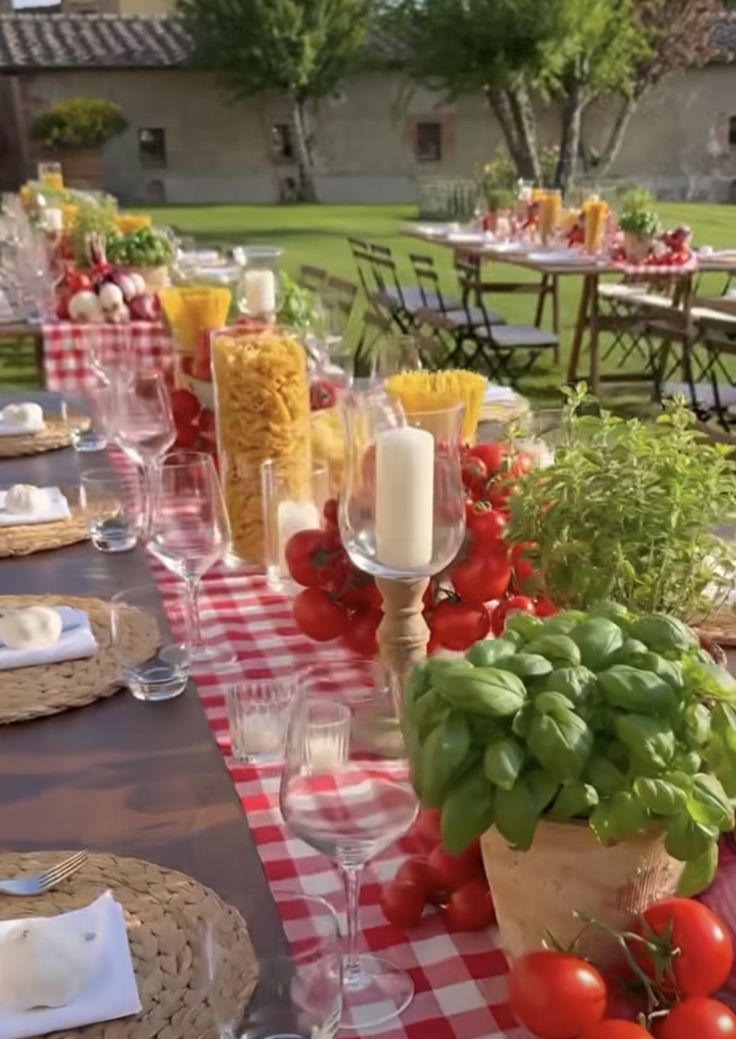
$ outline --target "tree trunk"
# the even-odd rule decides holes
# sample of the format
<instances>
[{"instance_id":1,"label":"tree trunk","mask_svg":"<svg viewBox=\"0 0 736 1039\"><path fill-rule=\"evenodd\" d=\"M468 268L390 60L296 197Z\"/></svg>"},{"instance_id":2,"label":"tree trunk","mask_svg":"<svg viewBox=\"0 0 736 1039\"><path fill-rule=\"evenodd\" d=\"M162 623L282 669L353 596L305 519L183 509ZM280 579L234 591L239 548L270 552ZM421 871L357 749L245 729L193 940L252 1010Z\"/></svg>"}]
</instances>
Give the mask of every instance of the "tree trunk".
<instances>
[{"instance_id":1,"label":"tree trunk","mask_svg":"<svg viewBox=\"0 0 736 1039\"><path fill-rule=\"evenodd\" d=\"M575 178L580 147L582 116L586 101L585 92L582 78L575 74L569 81L567 94L562 109L562 122L559 155L553 185L565 193Z\"/></svg>"},{"instance_id":2,"label":"tree trunk","mask_svg":"<svg viewBox=\"0 0 736 1039\"><path fill-rule=\"evenodd\" d=\"M515 86L506 91L509 107L519 142L524 172L520 171L523 178L541 182L541 171L536 130L536 122L532 104L524 80L520 80Z\"/></svg>"},{"instance_id":3,"label":"tree trunk","mask_svg":"<svg viewBox=\"0 0 736 1039\"><path fill-rule=\"evenodd\" d=\"M536 134L532 115L531 127L526 121L520 119L520 113L524 104L515 99L511 90L498 90L487 87L486 92L487 98L501 128L510 155L516 166L518 174L522 179L535 181L539 180L539 164L536 145Z\"/></svg>"},{"instance_id":4,"label":"tree trunk","mask_svg":"<svg viewBox=\"0 0 736 1039\"><path fill-rule=\"evenodd\" d=\"M294 96L292 107L292 127L294 156L297 168L298 186L298 197L301 202L314 202L318 201L315 181L312 155L307 126L306 99Z\"/></svg>"},{"instance_id":5,"label":"tree trunk","mask_svg":"<svg viewBox=\"0 0 736 1039\"><path fill-rule=\"evenodd\" d=\"M601 176L605 176L617 158L631 120L644 93L643 89L623 99L610 133L609 138L601 153L597 155L590 149L583 147L582 152L584 159L586 170L594 171Z\"/></svg>"}]
</instances>

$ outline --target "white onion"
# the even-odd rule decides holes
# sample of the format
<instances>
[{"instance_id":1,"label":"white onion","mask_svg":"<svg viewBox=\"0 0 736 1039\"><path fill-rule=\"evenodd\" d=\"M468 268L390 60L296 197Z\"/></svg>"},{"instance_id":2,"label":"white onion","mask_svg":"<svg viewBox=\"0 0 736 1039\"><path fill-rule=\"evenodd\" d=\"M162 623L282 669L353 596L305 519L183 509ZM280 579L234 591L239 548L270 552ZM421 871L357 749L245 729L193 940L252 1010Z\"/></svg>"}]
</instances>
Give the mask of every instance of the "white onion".
<instances>
[{"instance_id":1,"label":"white onion","mask_svg":"<svg viewBox=\"0 0 736 1039\"><path fill-rule=\"evenodd\" d=\"M74 321L87 322L101 321L102 316L101 308L97 297L94 292L87 290L82 290L71 297L68 306L69 317Z\"/></svg>"},{"instance_id":2,"label":"white onion","mask_svg":"<svg viewBox=\"0 0 736 1039\"><path fill-rule=\"evenodd\" d=\"M99 302L104 311L124 304L124 294L120 287L114 283L108 282L101 287L98 296Z\"/></svg>"}]
</instances>

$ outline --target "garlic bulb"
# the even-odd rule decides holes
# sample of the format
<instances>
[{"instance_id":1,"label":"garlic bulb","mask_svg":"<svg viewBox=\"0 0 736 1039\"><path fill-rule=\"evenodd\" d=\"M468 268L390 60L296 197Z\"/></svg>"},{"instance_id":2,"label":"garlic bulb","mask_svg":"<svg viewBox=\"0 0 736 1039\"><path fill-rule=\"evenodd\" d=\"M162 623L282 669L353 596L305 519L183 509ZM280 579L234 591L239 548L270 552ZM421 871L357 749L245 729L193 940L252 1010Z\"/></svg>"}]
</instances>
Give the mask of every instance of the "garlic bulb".
<instances>
[{"instance_id":1,"label":"garlic bulb","mask_svg":"<svg viewBox=\"0 0 736 1039\"><path fill-rule=\"evenodd\" d=\"M44 606L34 606L23 609L13 610L0 615L0 642L10 649L43 649L55 645L61 636L63 625L62 618L55 608Z\"/></svg>"},{"instance_id":2,"label":"garlic bulb","mask_svg":"<svg viewBox=\"0 0 736 1039\"><path fill-rule=\"evenodd\" d=\"M49 496L45 490L34 485L16 484L9 488L5 495L4 506L6 512L16 514L32 514L42 512L49 506Z\"/></svg>"},{"instance_id":3,"label":"garlic bulb","mask_svg":"<svg viewBox=\"0 0 736 1039\"><path fill-rule=\"evenodd\" d=\"M40 918L20 923L10 929L0 941L0 1006L10 1010L23 1011L37 1007L59 1007L70 1003L86 985L94 968L99 944L94 938L76 931L61 918Z\"/></svg>"},{"instance_id":4,"label":"garlic bulb","mask_svg":"<svg viewBox=\"0 0 736 1039\"><path fill-rule=\"evenodd\" d=\"M9 424L15 425L32 426L38 429L42 428L44 423L43 416L43 409L39 404L32 402L7 405L0 414L3 420Z\"/></svg>"}]
</instances>

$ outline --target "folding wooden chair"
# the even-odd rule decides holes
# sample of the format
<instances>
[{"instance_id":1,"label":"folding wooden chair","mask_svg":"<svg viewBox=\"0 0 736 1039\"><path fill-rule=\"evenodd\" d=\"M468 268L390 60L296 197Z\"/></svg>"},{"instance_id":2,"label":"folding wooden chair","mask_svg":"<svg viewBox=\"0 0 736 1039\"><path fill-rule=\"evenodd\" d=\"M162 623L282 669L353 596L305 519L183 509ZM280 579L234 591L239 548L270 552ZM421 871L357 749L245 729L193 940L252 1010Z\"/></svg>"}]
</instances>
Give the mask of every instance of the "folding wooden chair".
<instances>
[{"instance_id":1,"label":"folding wooden chair","mask_svg":"<svg viewBox=\"0 0 736 1039\"><path fill-rule=\"evenodd\" d=\"M319 267L308 265L301 265L297 277L297 281L300 286L317 295L327 277L327 271Z\"/></svg>"}]
</instances>

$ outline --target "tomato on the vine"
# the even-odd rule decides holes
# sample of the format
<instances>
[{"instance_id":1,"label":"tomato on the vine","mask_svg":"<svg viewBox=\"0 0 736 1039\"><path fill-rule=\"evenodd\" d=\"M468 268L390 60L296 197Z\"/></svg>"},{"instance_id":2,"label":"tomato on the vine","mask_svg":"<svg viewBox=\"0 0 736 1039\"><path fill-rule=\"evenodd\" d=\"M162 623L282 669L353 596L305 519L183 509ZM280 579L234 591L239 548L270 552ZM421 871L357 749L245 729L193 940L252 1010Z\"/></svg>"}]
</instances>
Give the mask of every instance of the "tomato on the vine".
<instances>
[{"instance_id":1,"label":"tomato on the vine","mask_svg":"<svg viewBox=\"0 0 736 1039\"><path fill-rule=\"evenodd\" d=\"M535 605L532 599L523 595L514 595L506 599L500 601L496 606L491 613L491 631L498 637L502 635L505 629L506 620L509 614L513 612L525 612L533 615L535 612Z\"/></svg>"},{"instance_id":2,"label":"tomato on the vine","mask_svg":"<svg viewBox=\"0 0 736 1039\"><path fill-rule=\"evenodd\" d=\"M381 593L372 576L362 573L351 566L348 575L348 579L343 588L340 598L344 605L350 609L380 609L383 601Z\"/></svg>"},{"instance_id":3,"label":"tomato on the vine","mask_svg":"<svg viewBox=\"0 0 736 1039\"><path fill-rule=\"evenodd\" d=\"M285 559L291 577L299 584L308 588L317 588L320 584L319 568L321 564L320 554L324 547L323 532L318 529L300 530L287 541L285 548Z\"/></svg>"},{"instance_id":4,"label":"tomato on the vine","mask_svg":"<svg viewBox=\"0 0 736 1039\"><path fill-rule=\"evenodd\" d=\"M509 452L510 448L504 444L492 442L475 444L469 451L469 457L475 459L481 460L486 468L487 475L492 476L498 473L502 468L505 459Z\"/></svg>"},{"instance_id":5,"label":"tomato on the vine","mask_svg":"<svg viewBox=\"0 0 736 1039\"><path fill-rule=\"evenodd\" d=\"M82 291L92 291L94 288L93 278L85 271L75 269L68 271L65 277L64 282L70 294L73 295Z\"/></svg>"},{"instance_id":6,"label":"tomato on the vine","mask_svg":"<svg viewBox=\"0 0 736 1039\"><path fill-rule=\"evenodd\" d=\"M651 1039L651 1033L634 1021L622 1019L607 1019L601 1021L590 1030L585 1033L582 1039Z\"/></svg>"},{"instance_id":7,"label":"tomato on the vine","mask_svg":"<svg viewBox=\"0 0 736 1039\"><path fill-rule=\"evenodd\" d=\"M440 844L441 840L441 828L440 824L441 814L441 809L428 808L422 807L419 811L412 833L425 845L433 848Z\"/></svg>"},{"instance_id":8,"label":"tomato on the vine","mask_svg":"<svg viewBox=\"0 0 736 1039\"><path fill-rule=\"evenodd\" d=\"M572 1039L585 1035L602 1019L606 1006L607 994L605 982L597 969L581 958L563 952L541 949L524 954L512 965L509 978L509 993L512 1009L522 1024L532 1032L547 1039Z\"/></svg>"},{"instance_id":9,"label":"tomato on the vine","mask_svg":"<svg viewBox=\"0 0 736 1039\"><path fill-rule=\"evenodd\" d=\"M523 451L518 451L514 456L506 471L507 475L511 478L528 475L531 471L533 467L533 461L530 455Z\"/></svg>"},{"instance_id":10,"label":"tomato on the vine","mask_svg":"<svg viewBox=\"0 0 736 1039\"><path fill-rule=\"evenodd\" d=\"M470 931L483 930L495 921L495 913L488 884L480 880L471 880L454 891L450 898L445 910L451 928L460 931Z\"/></svg>"},{"instance_id":11,"label":"tomato on the vine","mask_svg":"<svg viewBox=\"0 0 736 1039\"><path fill-rule=\"evenodd\" d=\"M651 905L641 914L645 925L637 928L639 934L649 938L646 925L662 939L663 955L667 960L668 948L679 950L671 959L672 971L679 995L683 998L710 995L722 986L730 974L733 962L733 946L729 933L716 915L704 904L689 898L672 898ZM640 943L631 941L631 949L644 970L651 976L655 976L657 955L645 951ZM673 987L668 971L664 976L665 991Z\"/></svg>"},{"instance_id":12,"label":"tomato on the vine","mask_svg":"<svg viewBox=\"0 0 736 1039\"><path fill-rule=\"evenodd\" d=\"M350 618L345 636L345 640L349 648L357 654L366 659L374 657L378 649L378 638L377 634L378 628L383 618L382 611L373 609L366 609L355 612Z\"/></svg>"},{"instance_id":13,"label":"tomato on the vine","mask_svg":"<svg viewBox=\"0 0 736 1039\"><path fill-rule=\"evenodd\" d=\"M348 615L344 608L330 599L324 590L316 588L306 588L295 597L293 604L293 614L296 624L303 633L316 641L329 641L344 636L348 628Z\"/></svg>"},{"instance_id":14,"label":"tomato on the vine","mask_svg":"<svg viewBox=\"0 0 736 1039\"><path fill-rule=\"evenodd\" d=\"M437 846L430 853L427 859L428 868L434 890L454 891L463 885L479 878L480 868L475 853L456 855L446 851L441 846Z\"/></svg>"},{"instance_id":15,"label":"tomato on the vine","mask_svg":"<svg viewBox=\"0 0 736 1039\"><path fill-rule=\"evenodd\" d=\"M550 599L545 596L536 597L534 609L535 615L541 618L552 616L556 614L558 610L554 603Z\"/></svg>"},{"instance_id":16,"label":"tomato on the vine","mask_svg":"<svg viewBox=\"0 0 736 1039\"><path fill-rule=\"evenodd\" d=\"M446 599L440 602L433 611L429 619L429 624L432 635L439 645L452 650L461 651L466 649L475 642L485 638L490 628L490 621L486 610L480 605Z\"/></svg>"},{"instance_id":17,"label":"tomato on the vine","mask_svg":"<svg viewBox=\"0 0 736 1039\"><path fill-rule=\"evenodd\" d=\"M399 927L405 928L414 926L421 918L425 903L424 894L420 887L410 881L400 880L395 880L388 883L383 889L380 896L380 903L382 911L389 922Z\"/></svg>"},{"instance_id":18,"label":"tomato on the vine","mask_svg":"<svg viewBox=\"0 0 736 1039\"><path fill-rule=\"evenodd\" d=\"M484 545L498 541L502 537L507 526L507 519L487 501L477 501L472 507L468 521L468 526L474 538L479 544Z\"/></svg>"},{"instance_id":19,"label":"tomato on the vine","mask_svg":"<svg viewBox=\"0 0 736 1039\"><path fill-rule=\"evenodd\" d=\"M488 478L488 471L485 464L480 458L473 457L469 457L463 462L461 471L463 484L468 491L473 492L478 488L482 486Z\"/></svg>"},{"instance_id":20,"label":"tomato on the vine","mask_svg":"<svg viewBox=\"0 0 736 1039\"><path fill-rule=\"evenodd\" d=\"M533 582L539 580L539 572L531 561L525 558L521 558L514 566L513 570L514 582L515 586L523 590L527 589Z\"/></svg>"},{"instance_id":21,"label":"tomato on the vine","mask_svg":"<svg viewBox=\"0 0 736 1039\"><path fill-rule=\"evenodd\" d=\"M526 559L529 555L533 553L537 546L533 541L524 541L522 542L515 542L511 544L511 561L515 567L521 559Z\"/></svg>"},{"instance_id":22,"label":"tomato on the vine","mask_svg":"<svg viewBox=\"0 0 736 1039\"><path fill-rule=\"evenodd\" d=\"M338 503L336 499L332 498L326 501L323 508L323 515L326 523L334 526L338 526Z\"/></svg>"},{"instance_id":23,"label":"tomato on the vine","mask_svg":"<svg viewBox=\"0 0 736 1039\"><path fill-rule=\"evenodd\" d=\"M676 1005L661 1022L655 1025L654 1036L658 1039L734 1039L736 1035L736 1017L727 1005L717 1000L701 996L693 996Z\"/></svg>"},{"instance_id":24,"label":"tomato on the vine","mask_svg":"<svg viewBox=\"0 0 736 1039\"><path fill-rule=\"evenodd\" d=\"M396 874L395 879L401 881L413 883L422 891L425 899L429 897L433 889L434 882L432 877L427 858L423 856L415 856L402 863Z\"/></svg>"},{"instance_id":25,"label":"tomato on the vine","mask_svg":"<svg viewBox=\"0 0 736 1039\"><path fill-rule=\"evenodd\" d=\"M495 554L487 556L480 554L471 556L467 559L455 564L449 574L456 592L464 602L479 605L502 597L507 590L511 577L511 565L503 555Z\"/></svg>"}]
</instances>

